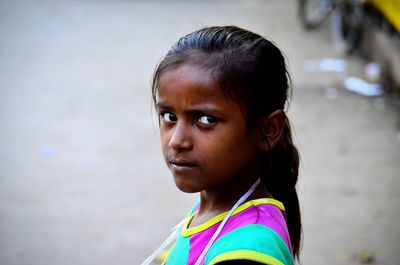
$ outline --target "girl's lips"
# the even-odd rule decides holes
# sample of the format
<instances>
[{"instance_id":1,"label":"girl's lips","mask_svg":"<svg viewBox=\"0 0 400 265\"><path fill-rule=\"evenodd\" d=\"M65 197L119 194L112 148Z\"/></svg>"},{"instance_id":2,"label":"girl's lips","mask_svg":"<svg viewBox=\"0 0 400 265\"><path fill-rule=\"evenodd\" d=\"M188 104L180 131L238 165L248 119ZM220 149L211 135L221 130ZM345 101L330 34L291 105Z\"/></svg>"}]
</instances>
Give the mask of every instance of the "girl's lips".
<instances>
[{"instance_id":1,"label":"girl's lips","mask_svg":"<svg viewBox=\"0 0 400 265\"><path fill-rule=\"evenodd\" d=\"M184 161L170 161L171 164L176 167L180 167L193 168L197 167L196 164L190 162Z\"/></svg>"},{"instance_id":2,"label":"girl's lips","mask_svg":"<svg viewBox=\"0 0 400 265\"><path fill-rule=\"evenodd\" d=\"M184 160L171 160L170 163L173 169L178 170L188 170L192 169L197 168L197 165L194 163L190 161Z\"/></svg>"}]
</instances>

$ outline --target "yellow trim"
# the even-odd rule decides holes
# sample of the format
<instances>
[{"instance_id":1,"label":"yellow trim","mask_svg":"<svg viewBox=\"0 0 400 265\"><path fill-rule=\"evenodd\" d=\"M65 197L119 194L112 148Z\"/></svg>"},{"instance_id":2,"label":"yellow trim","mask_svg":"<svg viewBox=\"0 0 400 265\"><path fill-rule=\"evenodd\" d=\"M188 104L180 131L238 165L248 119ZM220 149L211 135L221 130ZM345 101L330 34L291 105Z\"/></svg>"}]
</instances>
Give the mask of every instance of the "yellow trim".
<instances>
[{"instance_id":1,"label":"yellow trim","mask_svg":"<svg viewBox=\"0 0 400 265\"><path fill-rule=\"evenodd\" d=\"M214 225L217 223L222 221L229 211L220 214L216 216L204 223L194 227L190 228L189 229L189 225L194 217L196 213L196 212L189 216L188 220L185 223L182 230L182 235L183 237L187 237L205 230ZM281 210L283 211L285 210L284 206L281 202L271 198L260 198L262 199L257 199L249 201L241 205L233 212L232 216L233 216L243 211L252 206L255 206L264 204L268 204L273 205L277 207Z\"/></svg>"},{"instance_id":2,"label":"yellow trim","mask_svg":"<svg viewBox=\"0 0 400 265\"><path fill-rule=\"evenodd\" d=\"M212 259L208 265L213 265L223 261L240 260L249 260L265 264L272 265L286 265L279 260L271 256L269 256L265 254L254 251L246 250L235 250L237 251L232 251L224 253Z\"/></svg>"},{"instance_id":3,"label":"yellow trim","mask_svg":"<svg viewBox=\"0 0 400 265\"><path fill-rule=\"evenodd\" d=\"M167 250L162 251L155 259L160 262L161 262L162 265L164 265L166 262L171 253L173 248L175 245L175 243L172 247Z\"/></svg>"},{"instance_id":4,"label":"yellow trim","mask_svg":"<svg viewBox=\"0 0 400 265\"><path fill-rule=\"evenodd\" d=\"M399 33L400 31L400 18L399 14L400 10L400 1L398 0L384 0L386 1L378 0L372 0L371 2L381 11L386 19L396 28Z\"/></svg>"}]
</instances>

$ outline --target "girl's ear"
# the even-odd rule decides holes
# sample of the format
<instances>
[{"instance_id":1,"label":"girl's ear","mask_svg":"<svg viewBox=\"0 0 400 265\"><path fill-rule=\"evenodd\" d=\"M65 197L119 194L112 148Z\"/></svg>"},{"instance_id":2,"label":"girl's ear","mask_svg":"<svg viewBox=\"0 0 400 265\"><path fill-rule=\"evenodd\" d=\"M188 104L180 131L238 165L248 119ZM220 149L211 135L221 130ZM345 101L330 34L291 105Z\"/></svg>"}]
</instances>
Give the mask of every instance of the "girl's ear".
<instances>
[{"instance_id":1,"label":"girl's ear","mask_svg":"<svg viewBox=\"0 0 400 265\"><path fill-rule=\"evenodd\" d=\"M286 116L283 110L276 110L268 116L261 119L258 130L258 134L257 139L259 148L264 151L268 151L272 149L279 141L284 131L286 124Z\"/></svg>"}]
</instances>

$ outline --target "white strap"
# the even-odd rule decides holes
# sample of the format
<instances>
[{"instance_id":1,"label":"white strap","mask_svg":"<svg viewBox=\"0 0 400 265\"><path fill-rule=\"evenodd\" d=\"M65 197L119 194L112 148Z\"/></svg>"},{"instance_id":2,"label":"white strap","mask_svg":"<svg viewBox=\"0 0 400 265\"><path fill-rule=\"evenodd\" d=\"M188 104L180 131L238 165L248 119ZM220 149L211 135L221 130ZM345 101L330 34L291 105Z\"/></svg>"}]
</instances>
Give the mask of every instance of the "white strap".
<instances>
[{"instance_id":1,"label":"white strap","mask_svg":"<svg viewBox=\"0 0 400 265\"><path fill-rule=\"evenodd\" d=\"M188 218L185 218L172 229L172 232L162 244L149 256L146 260L141 263L141 265L147 265L151 264L154 259L169 245L177 238L177 234L179 230L180 227L184 224L187 219Z\"/></svg>"},{"instance_id":2,"label":"white strap","mask_svg":"<svg viewBox=\"0 0 400 265\"><path fill-rule=\"evenodd\" d=\"M252 194L259 184L261 180L258 178L254 184L251 187L236 203L225 217L212 237L197 260L195 264L195 265L199 265L206 255L214 242L222 230L229 218L236 209Z\"/></svg>"}]
</instances>

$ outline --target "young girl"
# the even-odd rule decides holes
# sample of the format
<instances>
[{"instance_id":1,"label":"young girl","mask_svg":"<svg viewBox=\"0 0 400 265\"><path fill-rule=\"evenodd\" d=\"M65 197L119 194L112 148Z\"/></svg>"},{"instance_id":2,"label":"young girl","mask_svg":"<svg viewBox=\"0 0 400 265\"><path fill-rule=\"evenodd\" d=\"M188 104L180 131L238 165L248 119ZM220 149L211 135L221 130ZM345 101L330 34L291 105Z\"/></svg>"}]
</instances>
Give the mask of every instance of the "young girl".
<instances>
[{"instance_id":1,"label":"young girl","mask_svg":"<svg viewBox=\"0 0 400 265\"><path fill-rule=\"evenodd\" d=\"M166 260L166 265L181 264L269 264L273 265L294 264L294 258L298 257L301 237L301 223L298 198L295 187L298 176L299 155L293 143L288 119L284 111L289 92L289 78L284 59L279 49L269 41L259 35L234 26L204 28L182 37L171 49L155 70L152 87L153 99L158 113L162 150L166 163L172 173L176 186L183 192L200 192L199 204L195 205L183 225L178 227L176 242Z\"/></svg>"}]
</instances>

